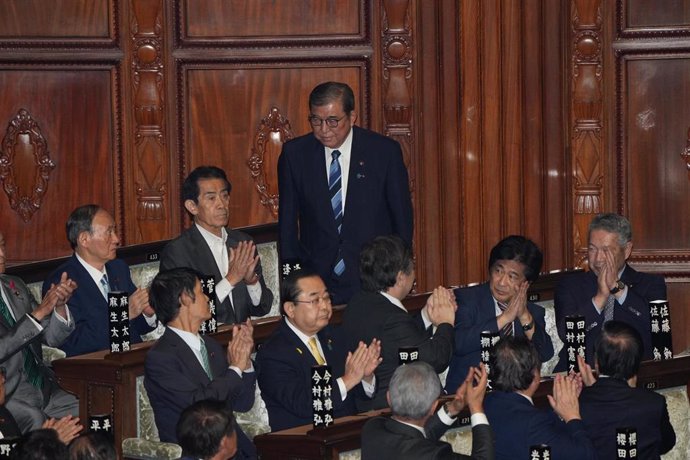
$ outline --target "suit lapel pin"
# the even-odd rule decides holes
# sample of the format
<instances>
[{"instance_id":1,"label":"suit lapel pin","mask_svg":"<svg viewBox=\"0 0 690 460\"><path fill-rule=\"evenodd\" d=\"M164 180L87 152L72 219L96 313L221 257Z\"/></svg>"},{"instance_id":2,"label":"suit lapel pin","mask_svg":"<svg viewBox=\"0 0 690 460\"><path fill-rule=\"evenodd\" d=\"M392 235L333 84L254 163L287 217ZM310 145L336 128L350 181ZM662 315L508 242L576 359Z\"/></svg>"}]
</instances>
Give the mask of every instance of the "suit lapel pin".
<instances>
[{"instance_id":1,"label":"suit lapel pin","mask_svg":"<svg viewBox=\"0 0 690 460\"><path fill-rule=\"evenodd\" d=\"M303 354L302 350L298 347L297 346L296 350L299 354Z\"/></svg>"}]
</instances>

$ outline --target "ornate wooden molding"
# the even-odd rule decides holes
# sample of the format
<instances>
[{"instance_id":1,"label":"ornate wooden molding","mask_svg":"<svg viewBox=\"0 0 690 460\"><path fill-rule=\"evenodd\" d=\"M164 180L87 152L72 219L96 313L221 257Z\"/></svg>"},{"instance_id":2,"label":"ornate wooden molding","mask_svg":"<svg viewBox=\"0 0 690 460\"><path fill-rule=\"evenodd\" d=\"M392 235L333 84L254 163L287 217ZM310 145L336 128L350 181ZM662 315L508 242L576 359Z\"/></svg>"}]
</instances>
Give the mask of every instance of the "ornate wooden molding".
<instances>
[{"instance_id":1,"label":"ornate wooden molding","mask_svg":"<svg viewBox=\"0 0 690 460\"><path fill-rule=\"evenodd\" d=\"M247 162L257 191L261 198L261 204L269 209L272 215L277 218L279 197L277 187L277 183L269 181L269 179L276 179L277 162L283 143L294 137L289 121L282 115L277 107L272 107L266 117L262 118L256 133L250 157Z\"/></svg>"},{"instance_id":2,"label":"ornate wooden molding","mask_svg":"<svg viewBox=\"0 0 690 460\"><path fill-rule=\"evenodd\" d=\"M154 238L157 234L155 222L166 219L165 198L167 191L165 168L167 159L165 153L164 122L165 118L163 46L163 29L162 25L163 5L162 0L132 0L131 37L132 54L131 73L132 84L134 120L134 163L135 187L137 198L136 216L139 233L138 237L144 241Z\"/></svg>"},{"instance_id":3,"label":"ornate wooden molding","mask_svg":"<svg viewBox=\"0 0 690 460\"><path fill-rule=\"evenodd\" d=\"M686 167L688 171L688 177L690 180L690 127L688 130L686 142L686 146L684 150L680 155L682 159L686 164Z\"/></svg>"},{"instance_id":4,"label":"ornate wooden molding","mask_svg":"<svg viewBox=\"0 0 690 460\"><path fill-rule=\"evenodd\" d=\"M574 199L573 208L574 217L573 228L575 260L581 261L583 248L586 242L582 240L581 235L587 235L586 229L591 216L601 212L603 199L605 138L602 134L604 121L603 113L602 20L601 0L571 0L571 27L570 41L571 45L571 110L570 125L572 152L573 195Z\"/></svg>"},{"instance_id":5,"label":"ornate wooden molding","mask_svg":"<svg viewBox=\"0 0 690 460\"><path fill-rule=\"evenodd\" d=\"M18 213L24 222L28 222L41 206L42 199L47 190L50 173L55 167L48 151L47 143L37 123L26 109L20 109L17 115L10 121L3 141L0 153L0 179L3 183L3 188L9 199L10 207Z\"/></svg>"},{"instance_id":6,"label":"ornate wooden molding","mask_svg":"<svg viewBox=\"0 0 690 460\"><path fill-rule=\"evenodd\" d=\"M411 149L414 143L412 90L414 82L412 61L413 49L413 34L410 17L410 0L382 0L382 22L381 43L383 59L383 97L384 119L384 133L400 142L405 162L410 170L410 189L414 194L414 165L411 161L412 155Z\"/></svg>"}]
</instances>

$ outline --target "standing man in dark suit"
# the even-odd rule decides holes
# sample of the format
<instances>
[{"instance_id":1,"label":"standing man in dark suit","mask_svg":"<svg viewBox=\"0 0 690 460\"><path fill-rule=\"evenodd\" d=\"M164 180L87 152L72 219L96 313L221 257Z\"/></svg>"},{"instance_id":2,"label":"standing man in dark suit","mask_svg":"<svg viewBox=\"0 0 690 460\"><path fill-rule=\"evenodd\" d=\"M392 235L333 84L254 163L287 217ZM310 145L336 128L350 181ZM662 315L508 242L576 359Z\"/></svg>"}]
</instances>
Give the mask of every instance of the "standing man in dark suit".
<instances>
[{"instance_id":1,"label":"standing man in dark suit","mask_svg":"<svg viewBox=\"0 0 690 460\"><path fill-rule=\"evenodd\" d=\"M206 276L213 275L215 282L215 302L218 322L228 324L243 323L251 316L264 316L270 311L273 300L273 294L262 278L261 264L254 243L248 234L227 228L229 216L229 199L231 185L222 169L212 166L201 166L189 173L182 186L182 197L184 206L193 218L194 224L166 246L161 257L160 269L165 270L177 267L189 267Z\"/></svg>"},{"instance_id":2,"label":"standing man in dark suit","mask_svg":"<svg viewBox=\"0 0 690 460\"><path fill-rule=\"evenodd\" d=\"M336 381L332 395L334 418L355 414L355 393L361 398L373 395L375 388L374 371L380 362L380 342L374 338L368 347L360 341L353 353L349 353L344 338L328 324L332 314L330 297L322 280L314 271L297 270L290 273L281 284L281 292L283 320L269 339L258 351L257 360L259 386L268 411L269 421L272 430L276 431L313 422L311 386L312 366L328 364Z\"/></svg>"},{"instance_id":3,"label":"standing man in dark suit","mask_svg":"<svg viewBox=\"0 0 690 460\"><path fill-rule=\"evenodd\" d=\"M553 411L546 411L535 408L532 399L540 384L541 376L540 372L541 362L537 351L533 344L524 337L504 337L497 344L495 350L495 364L493 369L492 380L495 390L488 394L485 401L486 414L495 433L496 460L530 459L530 446L545 444L551 448L551 457L560 460L592 460L598 457L581 419L578 402L579 384L575 376L567 376L557 375L553 384L553 396L547 396Z\"/></svg>"},{"instance_id":4,"label":"standing man in dark suit","mask_svg":"<svg viewBox=\"0 0 690 460\"><path fill-rule=\"evenodd\" d=\"M0 232L0 363L3 369L2 396L0 404L12 413L22 432L39 429L48 417L78 416L79 412L78 400L60 388L51 369L44 365L41 346L42 341L51 346L59 346L75 328L66 303L78 285L63 273L58 284L51 286L44 296L39 306L25 284L20 278L4 274L6 257L4 236Z\"/></svg>"},{"instance_id":5,"label":"standing man in dark suit","mask_svg":"<svg viewBox=\"0 0 690 460\"><path fill-rule=\"evenodd\" d=\"M357 118L353 91L347 84L327 81L314 88L309 98L311 133L285 143L278 162L280 255L284 262L292 263L298 260L315 270L325 282L335 305L347 303L359 288L359 253L362 245L377 235L397 234L411 246L413 231L413 218L407 171L403 161L400 145L388 137L354 126Z\"/></svg>"},{"instance_id":6,"label":"standing man in dark suit","mask_svg":"<svg viewBox=\"0 0 690 460\"><path fill-rule=\"evenodd\" d=\"M110 335L107 298L107 293L113 291L125 291L129 296L130 339L134 343L141 341L141 335L151 331L157 324L155 313L148 303L148 291L143 288L137 288L132 281L129 268L125 262L116 258L116 250L120 242L112 216L98 205L91 204L78 207L69 216L66 225L67 238L74 252L72 256L49 276L44 282L42 290L45 297L52 286L59 284L64 273L80 287L73 292L68 305L75 324L75 329L60 346L68 356L72 356L110 348Z\"/></svg>"},{"instance_id":7,"label":"standing man in dark suit","mask_svg":"<svg viewBox=\"0 0 690 460\"><path fill-rule=\"evenodd\" d=\"M662 395L643 388L637 388L637 374L642 356L642 341L638 331L623 322L612 320L604 324L595 351L595 367L599 376L595 379L590 367L580 358L579 363L585 385L579 399L582 417L590 437L599 454L602 459L616 458L616 428L635 427L637 434L637 457L645 459L658 459L674 447L676 439L674 430L670 422L665 399Z\"/></svg>"},{"instance_id":8,"label":"standing man in dark suit","mask_svg":"<svg viewBox=\"0 0 690 460\"><path fill-rule=\"evenodd\" d=\"M207 296L202 291L198 273L190 268L177 268L160 272L153 280L151 286L151 301L162 323L166 325L165 332L147 354L145 362L144 384L150 400L161 442L177 442L176 425L183 410L195 402L204 399L215 399L223 402L233 410L243 412L249 411L253 405L256 379L250 356L253 349L253 328L249 319L245 324L233 326L232 338L225 353L219 343L209 336L198 336L200 324L211 317ZM236 430L239 450L237 459L256 458L256 448L238 426Z\"/></svg>"},{"instance_id":9,"label":"standing man in dark suit","mask_svg":"<svg viewBox=\"0 0 690 460\"><path fill-rule=\"evenodd\" d=\"M367 343L376 337L381 340L383 363L376 369L377 391L373 400L357 400L359 412L387 407L386 393L391 378L399 363L399 348L416 348L418 360L429 363L439 374L446 369L453 352L453 329L456 305L451 293L443 287L436 288L421 312L414 316L409 315L401 301L409 294L415 279L414 261L410 247L399 237L391 235L378 237L365 245L360 256L360 267L362 291L353 297L345 310L343 324L345 334L350 340L350 350L354 349L359 341Z\"/></svg>"},{"instance_id":10,"label":"standing man in dark suit","mask_svg":"<svg viewBox=\"0 0 690 460\"><path fill-rule=\"evenodd\" d=\"M586 363L593 366L593 346L601 332L602 324L613 319L625 322L636 329L642 338L644 348L643 359L652 359L650 312L649 302L655 300L666 300L666 286L663 276L637 272L627 264L633 248L631 223L625 217L611 213L597 215L590 224L589 231L587 256L589 271L570 275L562 279L556 289L554 298L557 328L560 337L565 343L565 317L573 315L584 316L586 324ZM562 371L567 369L567 350L564 346L560 354L560 359L554 371Z\"/></svg>"},{"instance_id":11,"label":"standing man in dark suit","mask_svg":"<svg viewBox=\"0 0 690 460\"><path fill-rule=\"evenodd\" d=\"M481 341L481 331L500 332L501 336L525 337L533 343L538 352L541 362L548 361L554 354L552 342L546 331L544 309L538 305L527 302L527 292L529 285L538 278L543 258L541 251L532 241L522 236L513 235L503 239L491 250L489 261L489 282L475 286L456 289L455 293L458 306L455 322L455 351L450 365L446 383L446 391L450 393L455 391L466 374L469 367L478 365L480 361Z\"/></svg>"},{"instance_id":12,"label":"standing man in dark suit","mask_svg":"<svg viewBox=\"0 0 690 460\"><path fill-rule=\"evenodd\" d=\"M392 412L392 417L376 417L365 424L362 431L362 460L415 460L419 459L452 460L456 459L493 460L494 456L493 434L483 411L482 405L487 383L487 373L483 367L471 369L465 381L453 399L436 412L441 386L435 371L425 362L415 362L397 368L392 377L387 395ZM466 403L469 407L472 427L472 456L467 456L453 452L451 446L439 439L453 422Z\"/></svg>"}]
</instances>

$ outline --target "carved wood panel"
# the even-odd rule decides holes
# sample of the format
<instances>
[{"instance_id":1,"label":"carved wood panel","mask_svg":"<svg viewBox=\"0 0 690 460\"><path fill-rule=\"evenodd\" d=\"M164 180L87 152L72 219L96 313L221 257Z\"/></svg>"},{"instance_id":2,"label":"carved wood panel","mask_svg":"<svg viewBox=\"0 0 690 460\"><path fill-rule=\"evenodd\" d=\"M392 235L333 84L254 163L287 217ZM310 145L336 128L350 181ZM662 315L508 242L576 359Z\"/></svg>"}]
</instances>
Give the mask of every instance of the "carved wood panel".
<instances>
[{"instance_id":1,"label":"carved wood panel","mask_svg":"<svg viewBox=\"0 0 690 460\"><path fill-rule=\"evenodd\" d=\"M110 65L83 65L77 70L75 66L8 64L0 64L0 125L4 131L8 123L15 118L20 108L25 108L40 128L40 132L48 147L54 168L50 174L50 184L45 188L43 197L30 220L26 222L13 211L5 194L0 194L0 212L3 230L10 252L9 261L46 259L70 253L64 230L65 219L74 207L91 202L99 203L119 216L116 205L120 200L114 179L119 173L116 160L119 155L119 121L111 111L113 101L118 101L118 92L114 83L117 77L117 68ZM36 177L36 167L26 162L15 164L15 174L32 182Z\"/></svg>"}]
</instances>

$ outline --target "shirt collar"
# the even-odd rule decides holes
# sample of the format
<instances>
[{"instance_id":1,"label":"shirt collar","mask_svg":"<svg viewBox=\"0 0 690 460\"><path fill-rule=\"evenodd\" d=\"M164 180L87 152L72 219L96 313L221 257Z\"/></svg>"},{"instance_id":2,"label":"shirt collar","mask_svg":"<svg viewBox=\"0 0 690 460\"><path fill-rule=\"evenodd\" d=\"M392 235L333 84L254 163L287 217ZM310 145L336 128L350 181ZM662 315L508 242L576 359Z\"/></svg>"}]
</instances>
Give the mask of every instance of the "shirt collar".
<instances>
[{"instance_id":1,"label":"shirt collar","mask_svg":"<svg viewBox=\"0 0 690 460\"><path fill-rule=\"evenodd\" d=\"M228 235L225 227L221 227L221 235L220 237L210 232L198 224L196 222L194 225L196 226L202 236L209 246L215 245L221 243L226 244L227 239Z\"/></svg>"},{"instance_id":2,"label":"shirt collar","mask_svg":"<svg viewBox=\"0 0 690 460\"><path fill-rule=\"evenodd\" d=\"M403 305L400 300L383 291L378 292L385 297L387 299L393 304L407 313L407 310Z\"/></svg>"},{"instance_id":3,"label":"shirt collar","mask_svg":"<svg viewBox=\"0 0 690 460\"><path fill-rule=\"evenodd\" d=\"M392 418L397 422L403 424L416 429L417 430L421 433L422 433L425 438L426 438L426 433L423 427L397 419L398 418Z\"/></svg>"},{"instance_id":4,"label":"shirt collar","mask_svg":"<svg viewBox=\"0 0 690 460\"><path fill-rule=\"evenodd\" d=\"M100 286L99 282L100 283L103 276L107 274L105 263L102 271L100 271L91 265L82 258L80 256L76 251L75 256L80 263L87 271L97 285Z\"/></svg>"},{"instance_id":5,"label":"shirt collar","mask_svg":"<svg viewBox=\"0 0 690 460\"><path fill-rule=\"evenodd\" d=\"M171 326L167 326L170 330L177 334L192 350L196 352L200 352L201 348L201 343L200 343L202 339L197 333L193 333L176 328Z\"/></svg>"},{"instance_id":6,"label":"shirt collar","mask_svg":"<svg viewBox=\"0 0 690 460\"><path fill-rule=\"evenodd\" d=\"M294 325L291 322L288 317L285 317L285 320L288 326L298 337L303 343L304 345L308 346L309 341L312 337L313 336L309 336L305 334ZM318 343L318 338L315 334L313 337L316 337Z\"/></svg>"},{"instance_id":7,"label":"shirt collar","mask_svg":"<svg viewBox=\"0 0 690 460\"><path fill-rule=\"evenodd\" d=\"M350 131L344 141L339 147L334 149L324 146L327 160L330 160L332 156L332 152L335 150L339 151L342 159L349 158L351 151L352 144L353 138L353 127L351 127Z\"/></svg>"}]
</instances>

